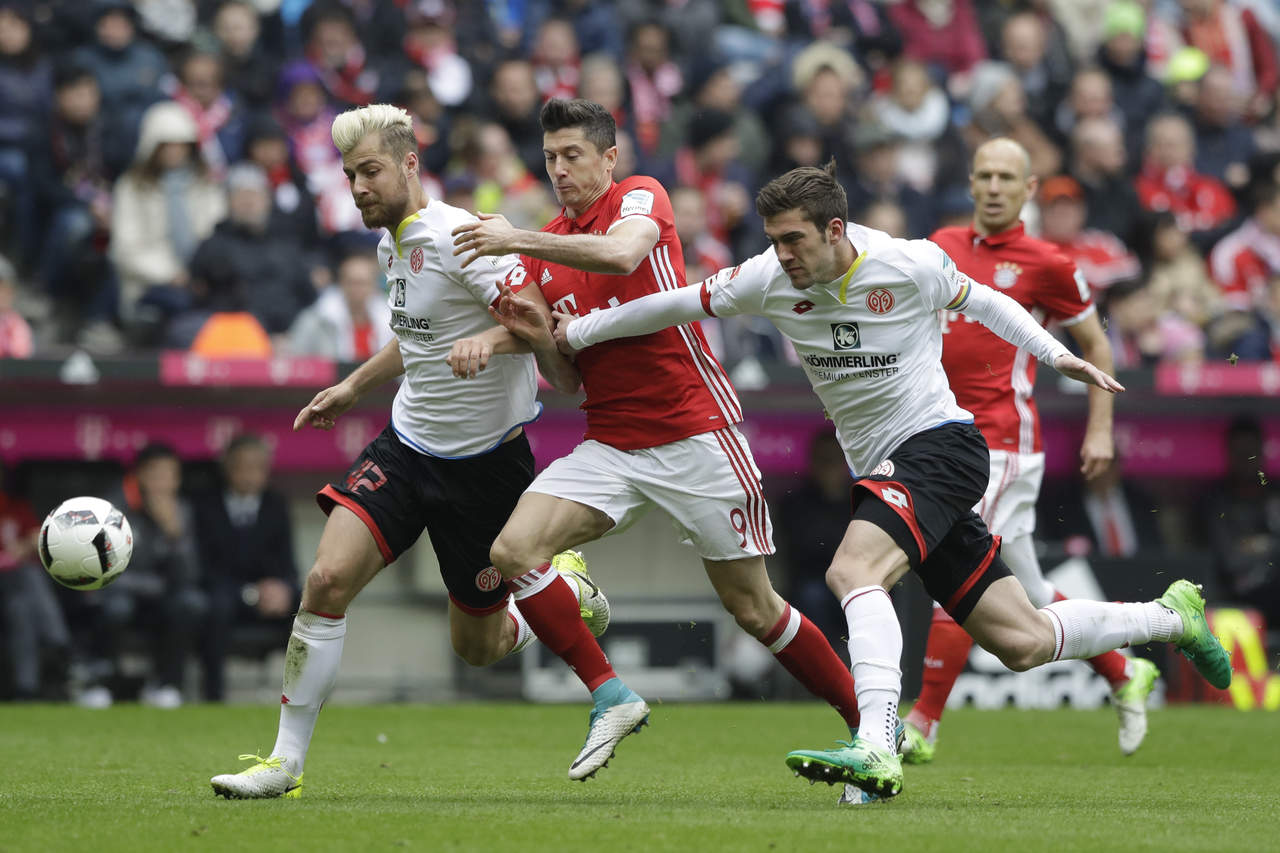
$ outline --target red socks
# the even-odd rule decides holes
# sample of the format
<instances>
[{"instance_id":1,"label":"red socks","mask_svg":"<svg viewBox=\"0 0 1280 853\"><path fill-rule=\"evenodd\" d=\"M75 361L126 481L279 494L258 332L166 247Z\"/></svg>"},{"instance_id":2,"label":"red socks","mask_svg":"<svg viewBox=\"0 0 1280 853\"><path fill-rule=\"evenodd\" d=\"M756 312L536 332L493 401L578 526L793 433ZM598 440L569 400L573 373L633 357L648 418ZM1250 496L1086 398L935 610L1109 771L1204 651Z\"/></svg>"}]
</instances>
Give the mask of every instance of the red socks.
<instances>
[{"instance_id":1,"label":"red socks","mask_svg":"<svg viewBox=\"0 0 1280 853\"><path fill-rule=\"evenodd\" d=\"M830 645L820 630L797 610L788 604L777 624L760 640L792 675L813 694L831 704L851 729L856 730L861 723L852 674Z\"/></svg>"},{"instance_id":2,"label":"red socks","mask_svg":"<svg viewBox=\"0 0 1280 853\"><path fill-rule=\"evenodd\" d=\"M577 596L570 587L547 562L526 574L508 579L507 584L517 602L520 611L538 639L549 649L566 662L590 691L617 675L596 640L581 618Z\"/></svg>"}]
</instances>

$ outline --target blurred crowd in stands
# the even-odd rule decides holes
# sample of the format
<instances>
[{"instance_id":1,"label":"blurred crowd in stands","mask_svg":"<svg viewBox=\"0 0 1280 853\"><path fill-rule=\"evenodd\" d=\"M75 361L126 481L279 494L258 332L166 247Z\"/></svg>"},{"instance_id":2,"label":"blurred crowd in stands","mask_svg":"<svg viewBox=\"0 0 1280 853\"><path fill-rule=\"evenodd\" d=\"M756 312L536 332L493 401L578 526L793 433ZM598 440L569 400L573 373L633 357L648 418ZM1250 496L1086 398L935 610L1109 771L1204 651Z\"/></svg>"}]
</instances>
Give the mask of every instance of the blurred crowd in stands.
<instances>
[{"instance_id":1,"label":"blurred crowd in stands","mask_svg":"<svg viewBox=\"0 0 1280 853\"><path fill-rule=\"evenodd\" d=\"M328 128L337 111L376 100L401 104L415 117L428 194L472 210L501 212L518 225L538 228L559 211L544 175L537 111L546 98L582 96L607 105L620 127L618 178L638 171L658 177L670 190L691 282L764 247L752 195L763 182L787 168L836 158L854 218L902 237L925 238L938 226L970 220L967 163L974 146L999 134L1025 145L1042 189L1025 214L1028 228L1072 254L1105 311L1119 368L1223 358L1265 361L1280 355L1280 8L1271 0L138 0L0 0L0 335L0 357L20 357L75 345L101 355L161 347L191 348L211 355L289 353L361 360L387 340L383 282L348 190ZM714 343L746 387L767 381L764 366L792 356L770 326L736 321L711 330Z\"/></svg>"}]
</instances>

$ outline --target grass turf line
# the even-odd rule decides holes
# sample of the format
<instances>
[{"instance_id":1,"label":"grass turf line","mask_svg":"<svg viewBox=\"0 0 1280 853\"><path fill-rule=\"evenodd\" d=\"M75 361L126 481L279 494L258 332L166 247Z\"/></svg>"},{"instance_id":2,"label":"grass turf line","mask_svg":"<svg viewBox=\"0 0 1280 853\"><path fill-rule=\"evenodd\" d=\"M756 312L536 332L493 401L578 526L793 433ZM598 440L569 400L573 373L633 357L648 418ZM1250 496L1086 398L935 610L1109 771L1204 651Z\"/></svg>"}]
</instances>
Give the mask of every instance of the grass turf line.
<instances>
[{"instance_id":1,"label":"grass turf line","mask_svg":"<svg viewBox=\"0 0 1280 853\"><path fill-rule=\"evenodd\" d=\"M838 788L793 779L781 761L789 748L823 748L845 733L834 715L820 704L746 704L654 706L653 726L624 741L611 765L586 784L568 782L565 773L587 730L584 707L512 704L334 707L324 710L309 759L304 797L295 801L225 801L211 793L208 776L237 770L237 753L270 750L277 720L274 708L195 706L169 711L123 705L104 712L61 706L0 706L0 851L430 850L770 851L1057 850L1191 851L1272 849L1280 832L1280 745L1273 715L1204 707L1180 707L1153 712L1147 742L1133 758L1119 754L1112 711L949 711L934 765L907 768L905 793L886 804L837 810Z\"/></svg>"}]
</instances>

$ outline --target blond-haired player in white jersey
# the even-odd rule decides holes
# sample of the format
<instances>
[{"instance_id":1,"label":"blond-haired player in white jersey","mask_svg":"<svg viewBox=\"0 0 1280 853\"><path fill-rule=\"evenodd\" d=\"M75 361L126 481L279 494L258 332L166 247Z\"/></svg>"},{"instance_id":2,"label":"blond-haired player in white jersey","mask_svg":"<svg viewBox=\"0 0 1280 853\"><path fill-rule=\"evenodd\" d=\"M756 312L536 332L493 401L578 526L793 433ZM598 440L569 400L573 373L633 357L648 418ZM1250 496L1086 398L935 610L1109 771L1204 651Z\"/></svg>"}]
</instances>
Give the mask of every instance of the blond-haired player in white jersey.
<instances>
[{"instance_id":1,"label":"blond-haired player in white jersey","mask_svg":"<svg viewBox=\"0 0 1280 853\"><path fill-rule=\"evenodd\" d=\"M1113 392L1123 389L1113 378L1070 353L1013 300L959 272L948 256L933 242L900 240L847 221L847 202L831 163L824 169L803 166L769 182L755 202L773 248L696 285L659 293L577 319L555 314L562 352L707 317L746 314L768 318L794 344L810 382L835 426L855 481L853 519L826 572L828 585L841 602L848 622L850 654L862 724L852 744L836 750L800 750L787 755L787 766L809 779L850 784L873 796L893 796L902 789L902 765L894 747L903 638L887 590L909 570L917 571L930 594L986 649L1017 672L1058 659L1085 658L1125 645L1161 641L1176 643L1211 683L1221 688L1230 682L1230 661L1204 621L1204 601L1195 584L1177 580L1158 601L1143 603L1055 602L1037 610L998 555L999 542L971 509L982 496L989 477L987 447L970 414L956 404L941 363L940 308L961 311L1065 375Z\"/></svg>"},{"instance_id":2,"label":"blond-haired player in white jersey","mask_svg":"<svg viewBox=\"0 0 1280 853\"><path fill-rule=\"evenodd\" d=\"M483 376L468 383L455 379L446 361L455 341L493 328L499 285L520 263L514 256L490 258L465 270L452 253L452 229L475 218L470 213L426 197L419 177L417 145L409 115L394 105L371 105L338 115L331 133L365 226L386 229L378 248L378 261L388 280L394 339L338 384L320 392L296 417L294 430L307 426L327 430L369 390L404 373L387 428L364 449L343 480L325 486L316 498L328 516L287 646L278 736L269 757L240 756L255 763L243 772L212 777L213 791L229 798L297 797L301 794L304 762L320 708L335 684L346 628L346 610L361 588L428 530L449 595L450 633L454 651L471 665L487 665L526 645L533 635L489 558L489 548L534 475L533 457L522 427L539 416L534 359L552 384L570 392L579 387L576 369L551 346L529 355L529 346L516 341L493 358ZM579 554L557 554L561 570L578 596L559 618L584 620L596 636L608 625L608 603L587 577Z\"/></svg>"}]
</instances>

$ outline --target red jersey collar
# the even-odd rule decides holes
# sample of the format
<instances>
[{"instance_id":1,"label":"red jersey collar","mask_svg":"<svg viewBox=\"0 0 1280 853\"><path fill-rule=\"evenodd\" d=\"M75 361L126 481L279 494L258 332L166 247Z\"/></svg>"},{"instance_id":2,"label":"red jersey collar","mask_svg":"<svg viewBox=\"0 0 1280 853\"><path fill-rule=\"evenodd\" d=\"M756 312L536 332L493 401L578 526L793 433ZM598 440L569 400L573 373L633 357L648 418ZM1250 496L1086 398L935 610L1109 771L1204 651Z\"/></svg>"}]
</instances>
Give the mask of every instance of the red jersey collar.
<instances>
[{"instance_id":1,"label":"red jersey collar","mask_svg":"<svg viewBox=\"0 0 1280 853\"><path fill-rule=\"evenodd\" d=\"M981 241L990 246L996 247L1009 244L1025 236L1025 229L1022 220L1006 229L991 235L981 235L970 224L969 229L970 243L974 245Z\"/></svg>"},{"instance_id":2,"label":"red jersey collar","mask_svg":"<svg viewBox=\"0 0 1280 853\"><path fill-rule=\"evenodd\" d=\"M604 213L605 203L612 193L613 189L617 186L616 182L611 181L610 185L600 197L594 201L588 209L575 218L566 218L571 228L576 231L589 232L596 221ZM562 207L562 214L566 211Z\"/></svg>"}]
</instances>

